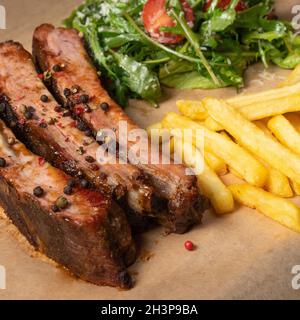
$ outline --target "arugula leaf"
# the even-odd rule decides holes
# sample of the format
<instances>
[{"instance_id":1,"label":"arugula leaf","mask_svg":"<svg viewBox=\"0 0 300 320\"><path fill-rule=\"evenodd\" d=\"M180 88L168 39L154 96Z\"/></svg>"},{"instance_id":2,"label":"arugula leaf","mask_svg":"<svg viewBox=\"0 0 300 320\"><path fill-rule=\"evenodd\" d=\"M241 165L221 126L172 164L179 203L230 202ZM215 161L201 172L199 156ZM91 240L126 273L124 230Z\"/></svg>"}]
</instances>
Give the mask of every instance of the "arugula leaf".
<instances>
[{"instance_id":1,"label":"arugula leaf","mask_svg":"<svg viewBox=\"0 0 300 320\"><path fill-rule=\"evenodd\" d=\"M142 98L147 100L155 105L161 95L160 83L156 75L151 71L144 65L134 60L128 56L113 52L112 54L116 59L120 68L123 69L124 72L122 76L122 79L131 90L136 93Z\"/></svg>"},{"instance_id":2,"label":"arugula leaf","mask_svg":"<svg viewBox=\"0 0 300 320\"><path fill-rule=\"evenodd\" d=\"M210 78L206 76L203 76L196 71L191 71L193 72L187 72L179 74L173 74L169 76L162 79L161 78L161 83L169 87L180 89L193 89L197 88L208 89L212 89L216 88L216 86Z\"/></svg>"}]
</instances>

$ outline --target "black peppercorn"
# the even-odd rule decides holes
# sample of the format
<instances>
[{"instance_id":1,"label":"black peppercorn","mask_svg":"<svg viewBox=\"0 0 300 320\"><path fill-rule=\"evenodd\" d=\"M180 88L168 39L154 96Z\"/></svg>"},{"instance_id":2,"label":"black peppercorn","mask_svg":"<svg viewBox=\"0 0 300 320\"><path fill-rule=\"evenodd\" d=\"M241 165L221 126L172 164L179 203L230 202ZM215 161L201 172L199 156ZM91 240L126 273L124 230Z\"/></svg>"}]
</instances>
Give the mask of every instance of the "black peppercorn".
<instances>
[{"instance_id":1,"label":"black peppercorn","mask_svg":"<svg viewBox=\"0 0 300 320\"><path fill-rule=\"evenodd\" d=\"M29 112L34 113L35 112L35 108L32 106L27 106L27 108L26 108Z\"/></svg>"},{"instance_id":2,"label":"black peppercorn","mask_svg":"<svg viewBox=\"0 0 300 320\"><path fill-rule=\"evenodd\" d=\"M90 157L89 155L85 157L86 162L91 163L95 162L95 160L91 155Z\"/></svg>"},{"instance_id":3,"label":"black peppercorn","mask_svg":"<svg viewBox=\"0 0 300 320\"><path fill-rule=\"evenodd\" d=\"M28 120L32 119L33 115L33 113L27 109L24 113L24 117Z\"/></svg>"},{"instance_id":4,"label":"black peppercorn","mask_svg":"<svg viewBox=\"0 0 300 320\"><path fill-rule=\"evenodd\" d=\"M80 103L88 103L89 101L89 96L86 94L82 94L84 95L81 95L79 99Z\"/></svg>"},{"instance_id":5,"label":"black peppercorn","mask_svg":"<svg viewBox=\"0 0 300 320\"><path fill-rule=\"evenodd\" d=\"M71 90L69 88L65 88L63 92L65 97L69 97L71 94Z\"/></svg>"},{"instance_id":6,"label":"black peppercorn","mask_svg":"<svg viewBox=\"0 0 300 320\"><path fill-rule=\"evenodd\" d=\"M70 179L67 184L68 186L72 188L76 185L76 181L74 179Z\"/></svg>"},{"instance_id":7,"label":"black peppercorn","mask_svg":"<svg viewBox=\"0 0 300 320\"><path fill-rule=\"evenodd\" d=\"M34 188L33 192L34 196L38 197L42 197L44 195L44 191L42 187L38 186L39 187Z\"/></svg>"},{"instance_id":8,"label":"black peppercorn","mask_svg":"<svg viewBox=\"0 0 300 320\"><path fill-rule=\"evenodd\" d=\"M72 191L72 187L68 185L67 184L64 188L64 193L67 195L71 195L73 190Z\"/></svg>"},{"instance_id":9,"label":"black peppercorn","mask_svg":"<svg viewBox=\"0 0 300 320\"><path fill-rule=\"evenodd\" d=\"M47 95L42 95L40 98L41 101L45 103L49 101L49 99Z\"/></svg>"},{"instance_id":10,"label":"black peppercorn","mask_svg":"<svg viewBox=\"0 0 300 320\"><path fill-rule=\"evenodd\" d=\"M105 102L104 102L100 104L100 108L104 111L107 111L109 108L109 104Z\"/></svg>"},{"instance_id":11,"label":"black peppercorn","mask_svg":"<svg viewBox=\"0 0 300 320\"><path fill-rule=\"evenodd\" d=\"M51 210L54 212L58 212L59 211L59 207L55 204L51 206Z\"/></svg>"},{"instance_id":12,"label":"black peppercorn","mask_svg":"<svg viewBox=\"0 0 300 320\"><path fill-rule=\"evenodd\" d=\"M62 196L57 199L55 204L56 204L59 209L64 209L69 205L69 201L64 197Z\"/></svg>"},{"instance_id":13,"label":"black peppercorn","mask_svg":"<svg viewBox=\"0 0 300 320\"><path fill-rule=\"evenodd\" d=\"M0 157L0 167L5 167L6 165L6 160L4 158Z\"/></svg>"},{"instance_id":14,"label":"black peppercorn","mask_svg":"<svg viewBox=\"0 0 300 320\"><path fill-rule=\"evenodd\" d=\"M81 179L80 182L80 186L83 188L89 188L90 187L90 183L85 179Z\"/></svg>"},{"instance_id":15,"label":"black peppercorn","mask_svg":"<svg viewBox=\"0 0 300 320\"><path fill-rule=\"evenodd\" d=\"M61 67L58 63L57 65L54 65L52 69L53 69L54 72L60 72L61 71Z\"/></svg>"}]
</instances>

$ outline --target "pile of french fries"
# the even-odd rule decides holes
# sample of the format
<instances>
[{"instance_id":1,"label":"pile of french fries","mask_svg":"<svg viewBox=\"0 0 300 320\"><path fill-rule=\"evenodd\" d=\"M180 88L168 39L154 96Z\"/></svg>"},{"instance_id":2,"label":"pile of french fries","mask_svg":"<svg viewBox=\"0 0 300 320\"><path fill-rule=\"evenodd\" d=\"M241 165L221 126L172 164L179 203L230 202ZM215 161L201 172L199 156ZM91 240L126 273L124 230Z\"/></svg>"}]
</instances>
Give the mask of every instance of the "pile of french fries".
<instances>
[{"instance_id":1,"label":"pile of french fries","mask_svg":"<svg viewBox=\"0 0 300 320\"><path fill-rule=\"evenodd\" d=\"M197 173L199 191L210 199L212 206L217 214L226 214L234 211L235 201L250 208L256 209L267 216L296 232L300 232L300 208L289 199L300 194L300 66L298 66L284 82L275 89L251 95L242 95L226 100L211 98L206 98L201 101L178 101L177 105L180 113L167 113L161 122L148 127L149 134L159 134L166 129L171 134L172 138L171 148L174 154L180 154L186 165L193 168L197 166L195 159L202 159L204 163L203 171ZM192 129L192 138L181 141L176 139L176 132L185 129ZM238 178L236 184L228 184L228 179L223 179L227 173L231 173ZM204 147L201 151L195 143L197 138L204 140Z\"/></svg>"}]
</instances>

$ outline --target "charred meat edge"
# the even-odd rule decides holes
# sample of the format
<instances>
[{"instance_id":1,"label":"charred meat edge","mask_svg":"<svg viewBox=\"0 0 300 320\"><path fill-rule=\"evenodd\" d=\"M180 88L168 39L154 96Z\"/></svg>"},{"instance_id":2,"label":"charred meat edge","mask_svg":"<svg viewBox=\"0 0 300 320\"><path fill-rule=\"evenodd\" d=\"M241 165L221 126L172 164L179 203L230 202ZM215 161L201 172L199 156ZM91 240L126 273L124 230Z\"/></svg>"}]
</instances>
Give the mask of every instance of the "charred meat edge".
<instances>
[{"instance_id":1,"label":"charred meat edge","mask_svg":"<svg viewBox=\"0 0 300 320\"><path fill-rule=\"evenodd\" d=\"M139 128L114 101L109 96L101 85L97 73L86 51L82 40L75 29L57 28L48 24L44 24L35 29L33 40L33 55L37 66L43 71L51 70L53 66L59 64L64 65L63 70L59 74L54 73L51 80L48 84L49 88L58 99L67 106L73 105L72 111L76 112L77 108L82 107L80 96L88 97L88 103L91 108L91 112L80 115L81 119L93 130L97 130L105 128L109 128L114 129L118 138L118 122L122 120L127 122L129 130ZM207 200L200 196L196 184L196 178L193 176L187 176L185 170L185 166L172 164L160 164L156 165L148 164L139 164L138 167L144 171L149 177L156 190L158 196L167 200L169 215L164 215L160 217L160 222L168 228L170 232L182 233L186 231L193 225L201 221L202 213L207 207ZM80 92L69 97L64 96L64 89L69 88L80 83ZM101 106L105 102L108 106L105 111Z\"/></svg>"},{"instance_id":2,"label":"charred meat edge","mask_svg":"<svg viewBox=\"0 0 300 320\"><path fill-rule=\"evenodd\" d=\"M116 199L120 198L125 196L129 207L133 213L135 212L152 216L153 189L146 180L142 171L132 165L110 164L100 164L95 161L97 151L99 147L95 140L89 146L83 146L82 141L88 137L74 126L75 121L70 117L63 117L64 110L58 114L55 110L57 103L37 76L30 54L20 44L10 41L0 44L0 63L2 71L0 69L0 91L8 97L7 106L1 116L12 129L21 141L35 153L40 155L55 166L74 176L82 174L96 187L104 192L113 193ZM29 120L25 119L22 109L23 105L35 107L35 112L33 118ZM46 119L58 120L50 125L40 122ZM48 101L44 103L39 99L43 96L48 96ZM87 157L96 163L86 162ZM82 149L82 154L77 153Z\"/></svg>"},{"instance_id":3,"label":"charred meat edge","mask_svg":"<svg viewBox=\"0 0 300 320\"><path fill-rule=\"evenodd\" d=\"M134 262L136 252L129 225L123 212L111 199L99 192L83 189L76 186L73 195L67 196L70 206L59 212L53 212L52 207L55 200L63 194L63 189L70 178L62 172L46 163L41 169L38 165L38 157L32 154L19 142L15 139L14 146L7 144L8 138L15 138L13 133L0 121L0 156L6 160L6 166L0 168L0 203L6 214L30 243L35 248L68 269L72 273L82 279L98 285L105 285L127 289L132 286L132 279L126 270L125 266ZM37 185L41 186L45 193L41 198L34 196L31 192Z\"/></svg>"}]
</instances>

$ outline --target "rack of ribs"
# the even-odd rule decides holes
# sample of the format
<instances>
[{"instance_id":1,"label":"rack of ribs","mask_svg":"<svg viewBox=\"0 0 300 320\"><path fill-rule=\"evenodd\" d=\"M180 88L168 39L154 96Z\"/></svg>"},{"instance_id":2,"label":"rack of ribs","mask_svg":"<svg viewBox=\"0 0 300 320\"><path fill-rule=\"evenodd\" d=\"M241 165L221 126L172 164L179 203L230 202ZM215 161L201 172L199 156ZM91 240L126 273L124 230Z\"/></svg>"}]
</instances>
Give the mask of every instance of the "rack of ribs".
<instances>
[{"instance_id":1,"label":"rack of ribs","mask_svg":"<svg viewBox=\"0 0 300 320\"><path fill-rule=\"evenodd\" d=\"M66 268L75 275L85 280L98 285L105 285L128 289L132 286L132 280L125 267L135 261L136 251L130 228L125 214L119 206L110 197L105 194L80 187L79 182L47 163L39 164L39 157L28 151L24 145L18 141L12 132L0 120L0 203L6 214L19 230L35 248ZM63 193L67 185L73 192L67 195Z\"/></svg>"},{"instance_id":2,"label":"rack of ribs","mask_svg":"<svg viewBox=\"0 0 300 320\"><path fill-rule=\"evenodd\" d=\"M46 84L57 100L67 108L90 129L96 132L109 128L115 131L118 140L119 132L119 121L125 121L129 130L140 129L121 108L114 102L102 86L95 68L84 46L84 42L76 30L64 28L57 28L48 24L44 24L35 29L33 40L33 55L37 68L42 72L50 72L57 66L63 66L59 72L53 72L51 79ZM163 163L161 153L157 156L162 160L157 164L151 164L150 153L159 153L159 150L151 150L151 145L148 139L149 161L139 163L131 160L148 178L154 187L156 195L166 203L168 215L162 215L158 217L161 223L171 232L182 233L201 221L202 214L208 204L205 199L199 195L196 184L196 177L187 175L185 166L172 163L168 164ZM91 109L89 113L77 111L83 109L87 106ZM75 87L79 90L73 94L68 94L70 89ZM128 141L127 148L129 149L133 143Z\"/></svg>"}]
</instances>

